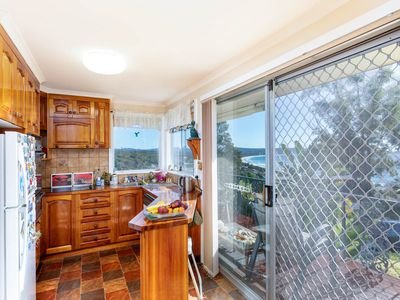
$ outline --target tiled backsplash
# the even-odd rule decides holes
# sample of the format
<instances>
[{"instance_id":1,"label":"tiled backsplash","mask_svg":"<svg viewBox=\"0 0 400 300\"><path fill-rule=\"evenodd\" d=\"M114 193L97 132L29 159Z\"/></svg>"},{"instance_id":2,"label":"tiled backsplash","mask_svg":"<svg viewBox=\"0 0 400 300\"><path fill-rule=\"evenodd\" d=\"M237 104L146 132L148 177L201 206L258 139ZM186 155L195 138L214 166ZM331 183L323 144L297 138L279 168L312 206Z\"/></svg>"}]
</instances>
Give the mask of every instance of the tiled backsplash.
<instances>
[{"instance_id":1,"label":"tiled backsplash","mask_svg":"<svg viewBox=\"0 0 400 300\"><path fill-rule=\"evenodd\" d=\"M93 172L99 168L101 172L105 171L109 171L109 149L53 149L51 152L51 160L41 161L37 163L37 174L42 174L42 187L50 187L50 178L51 174L57 173L80 172Z\"/></svg>"}]
</instances>

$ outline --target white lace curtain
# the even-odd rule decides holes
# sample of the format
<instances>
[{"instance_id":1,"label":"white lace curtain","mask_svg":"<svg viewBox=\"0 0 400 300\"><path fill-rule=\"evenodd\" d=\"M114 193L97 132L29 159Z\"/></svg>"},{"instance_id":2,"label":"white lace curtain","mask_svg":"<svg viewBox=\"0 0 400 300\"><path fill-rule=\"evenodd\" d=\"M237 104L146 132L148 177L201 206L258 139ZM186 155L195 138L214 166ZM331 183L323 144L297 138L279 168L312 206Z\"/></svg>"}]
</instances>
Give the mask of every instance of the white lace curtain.
<instances>
[{"instance_id":1,"label":"white lace curtain","mask_svg":"<svg viewBox=\"0 0 400 300\"><path fill-rule=\"evenodd\" d=\"M180 104L168 110L165 115L165 121L166 125L165 128L168 129L187 124L191 122L191 104L190 100Z\"/></svg>"},{"instance_id":2,"label":"white lace curtain","mask_svg":"<svg viewBox=\"0 0 400 300\"><path fill-rule=\"evenodd\" d=\"M137 128L156 129L161 130L162 126L162 119L163 115L161 114L142 113L138 113L130 111L124 111L114 110L113 118L113 126L116 127Z\"/></svg>"}]
</instances>

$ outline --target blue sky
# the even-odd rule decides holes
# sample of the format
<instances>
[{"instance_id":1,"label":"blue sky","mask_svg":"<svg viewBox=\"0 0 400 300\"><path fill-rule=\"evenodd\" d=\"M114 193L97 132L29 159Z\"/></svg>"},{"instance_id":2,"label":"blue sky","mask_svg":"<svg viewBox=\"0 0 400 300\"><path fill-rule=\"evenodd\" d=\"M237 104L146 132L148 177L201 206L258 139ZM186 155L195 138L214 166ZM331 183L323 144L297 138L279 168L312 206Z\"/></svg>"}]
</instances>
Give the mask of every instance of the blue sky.
<instances>
[{"instance_id":1,"label":"blue sky","mask_svg":"<svg viewBox=\"0 0 400 300\"><path fill-rule=\"evenodd\" d=\"M265 148L265 111L261 111L247 116L232 120L227 121L229 127L228 131L232 138L233 142L236 147L255 148Z\"/></svg>"},{"instance_id":2,"label":"blue sky","mask_svg":"<svg viewBox=\"0 0 400 300\"><path fill-rule=\"evenodd\" d=\"M148 129L128 128L114 127L113 130L114 148L124 148L147 149L159 148L160 135L159 131L154 129ZM135 136L135 132L139 132L138 137Z\"/></svg>"}]
</instances>

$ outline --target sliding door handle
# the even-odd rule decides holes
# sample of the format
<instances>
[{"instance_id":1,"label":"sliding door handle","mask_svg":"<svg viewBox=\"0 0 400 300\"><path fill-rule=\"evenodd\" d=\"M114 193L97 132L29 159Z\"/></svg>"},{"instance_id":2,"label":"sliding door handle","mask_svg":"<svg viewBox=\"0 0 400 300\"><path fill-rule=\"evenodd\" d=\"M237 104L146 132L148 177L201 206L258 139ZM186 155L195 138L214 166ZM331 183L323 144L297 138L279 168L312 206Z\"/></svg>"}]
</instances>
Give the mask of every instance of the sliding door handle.
<instances>
[{"instance_id":1,"label":"sliding door handle","mask_svg":"<svg viewBox=\"0 0 400 300\"><path fill-rule=\"evenodd\" d=\"M273 186L271 185L265 185L264 188L264 205L268 207L273 207Z\"/></svg>"}]
</instances>

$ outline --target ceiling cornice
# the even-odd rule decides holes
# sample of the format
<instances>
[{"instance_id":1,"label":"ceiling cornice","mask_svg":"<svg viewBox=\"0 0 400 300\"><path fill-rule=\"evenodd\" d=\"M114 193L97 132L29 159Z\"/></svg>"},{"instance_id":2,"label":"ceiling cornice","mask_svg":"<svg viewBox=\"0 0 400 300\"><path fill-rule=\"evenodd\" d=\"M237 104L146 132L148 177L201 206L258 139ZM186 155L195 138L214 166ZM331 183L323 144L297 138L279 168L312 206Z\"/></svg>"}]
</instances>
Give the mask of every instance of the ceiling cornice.
<instances>
[{"instance_id":1,"label":"ceiling cornice","mask_svg":"<svg viewBox=\"0 0 400 300\"><path fill-rule=\"evenodd\" d=\"M0 23L9 36L29 67L40 83L45 82L46 79L42 71L36 61L30 49L24 39L22 35L17 26L8 12L0 7Z\"/></svg>"}]
</instances>

